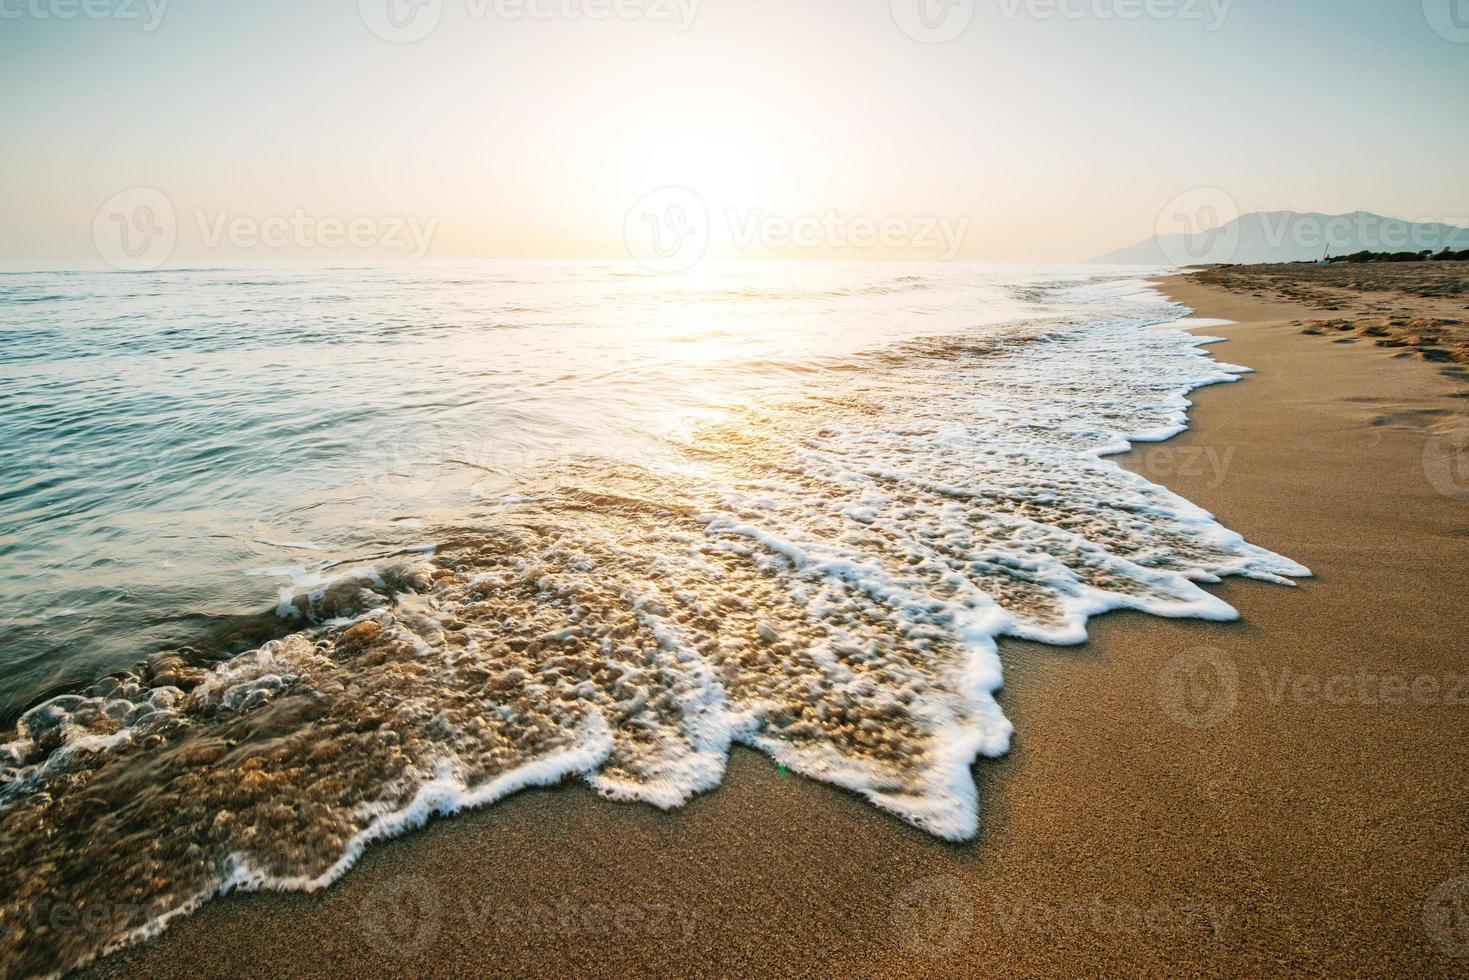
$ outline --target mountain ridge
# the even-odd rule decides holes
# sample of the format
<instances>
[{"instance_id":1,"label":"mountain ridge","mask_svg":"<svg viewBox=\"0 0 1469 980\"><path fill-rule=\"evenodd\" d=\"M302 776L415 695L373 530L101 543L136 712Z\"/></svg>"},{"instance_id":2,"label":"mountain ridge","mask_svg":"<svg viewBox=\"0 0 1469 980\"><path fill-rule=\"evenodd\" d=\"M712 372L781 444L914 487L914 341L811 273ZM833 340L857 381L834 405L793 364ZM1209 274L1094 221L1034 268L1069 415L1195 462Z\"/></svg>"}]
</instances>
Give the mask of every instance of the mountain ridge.
<instances>
[{"instance_id":1,"label":"mountain ridge","mask_svg":"<svg viewBox=\"0 0 1469 980\"><path fill-rule=\"evenodd\" d=\"M1327 254L1342 255L1363 251L1388 252L1413 252L1469 249L1469 229L1438 222L1414 222L1361 210L1339 214L1279 210L1249 212L1206 232L1157 235L1091 260L1091 264L1168 265L1317 261Z\"/></svg>"}]
</instances>

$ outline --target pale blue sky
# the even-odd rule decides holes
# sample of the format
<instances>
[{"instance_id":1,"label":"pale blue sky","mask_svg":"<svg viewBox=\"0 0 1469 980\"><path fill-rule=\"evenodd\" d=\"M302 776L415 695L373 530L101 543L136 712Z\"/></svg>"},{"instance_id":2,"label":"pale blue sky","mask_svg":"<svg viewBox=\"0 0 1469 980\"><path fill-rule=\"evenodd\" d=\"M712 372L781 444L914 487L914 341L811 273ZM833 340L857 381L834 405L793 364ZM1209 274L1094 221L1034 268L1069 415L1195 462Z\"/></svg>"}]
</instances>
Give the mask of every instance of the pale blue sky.
<instances>
[{"instance_id":1,"label":"pale blue sky","mask_svg":"<svg viewBox=\"0 0 1469 980\"><path fill-rule=\"evenodd\" d=\"M626 210L645 192L672 183L697 189L716 213L735 208L789 217L833 211L845 216L961 216L969 221L962 259L1081 260L1152 234L1159 214L1176 195L1200 186L1222 187L1243 209L1372 210L1401 217L1469 221L1469 45L1439 35L1415 0L1234 0L1217 30L1208 0L1197 3L1201 21L1180 16L1194 0L1157 0L1173 17L1130 19L1038 17L1040 0L980 0L969 28L947 44L922 44L901 31L886 0L701 0L686 31L656 17L655 0L627 0L646 16L602 21L475 16L475 0L445 0L437 29L416 43L389 44L365 27L357 0L169 1L154 31L144 0L132 4L140 19L36 17L75 0L0 0L0 210L0 258L12 262L96 259L91 230L99 204L135 185L161 189L180 212L179 257L211 255L194 215L412 215L437 221L433 257L618 255ZM1073 0L1076 10L1116 9L1117 0ZM104 13L125 0L90 0Z\"/></svg>"}]
</instances>

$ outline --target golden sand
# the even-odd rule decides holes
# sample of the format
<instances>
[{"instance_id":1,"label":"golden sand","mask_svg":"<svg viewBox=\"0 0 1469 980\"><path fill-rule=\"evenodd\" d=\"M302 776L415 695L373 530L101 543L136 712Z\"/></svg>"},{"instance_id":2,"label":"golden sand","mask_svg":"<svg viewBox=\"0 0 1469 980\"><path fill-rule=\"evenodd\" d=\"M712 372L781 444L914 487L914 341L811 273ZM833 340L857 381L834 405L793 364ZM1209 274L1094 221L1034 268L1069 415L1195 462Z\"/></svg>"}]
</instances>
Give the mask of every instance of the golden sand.
<instances>
[{"instance_id":1,"label":"golden sand","mask_svg":"<svg viewBox=\"0 0 1469 980\"><path fill-rule=\"evenodd\" d=\"M1197 391L1190 432L1122 458L1124 464L1199 503L1253 542L1303 561L1318 576L1294 589L1233 580L1213 588L1242 613L1239 623L1168 621L1133 613L1095 619L1088 646L1065 650L1007 641L1004 707L1020 735L1006 760L978 763L983 833L972 845L946 845L831 787L784 775L764 757L737 751L724 785L671 815L602 801L580 785L529 793L370 850L346 879L321 895L250 895L216 901L154 943L94 964L94 975L425 975L710 974L937 975L1333 972L1450 975L1469 969L1469 936L1455 928L1469 910L1469 647L1463 628L1469 564L1469 468L1464 465L1463 384L1399 350L1303 335L1295 322L1352 315L1169 279L1164 288L1205 315L1234 318L1218 356L1257 369L1245 382Z\"/></svg>"}]
</instances>

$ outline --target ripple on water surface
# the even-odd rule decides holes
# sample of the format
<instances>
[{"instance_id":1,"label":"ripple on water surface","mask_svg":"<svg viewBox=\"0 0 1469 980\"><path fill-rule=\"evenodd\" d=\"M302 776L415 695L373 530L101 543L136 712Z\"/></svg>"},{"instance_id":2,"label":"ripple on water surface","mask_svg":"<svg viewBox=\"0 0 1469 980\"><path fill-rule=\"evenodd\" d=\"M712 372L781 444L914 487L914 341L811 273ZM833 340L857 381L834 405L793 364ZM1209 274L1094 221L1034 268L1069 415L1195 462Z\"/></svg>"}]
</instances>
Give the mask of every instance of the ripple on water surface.
<instances>
[{"instance_id":1,"label":"ripple on water surface","mask_svg":"<svg viewBox=\"0 0 1469 980\"><path fill-rule=\"evenodd\" d=\"M230 887L319 887L343 873L368 842L525 787L577 776L608 797L669 808L719 784L733 742L757 747L795 771L845 787L943 839L974 837L980 809L970 768L977 757L1004 753L1012 730L993 699L1001 680L994 639L1004 633L1058 644L1082 641L1088 616L1121 607L1170 616L1232 618L1233 610L1198 585L1231 574L1282 582L1307 570L1245 542L1192 504L1103 458L1135 439L1163 439L1183 427L1187 390L1236 377L1184 333L1147 326L1167 316L1156 300L1131 299L1021 326L904 339L846 359L846 368L783 381L661 432L657 450L639 455L579 448L516 476L512 491L486 495L471 510L442 509L411 532L432 551L404 549L374 563L306 574L284 604L297 626L275 639L223 660L177 649L28 711L0 753L0 876L7 927L0 956L7 973L47 972L160 929L171 917ZM98 931L50 931L41 910L62 906L111 910Z\"/></svg>"}]
</instances>

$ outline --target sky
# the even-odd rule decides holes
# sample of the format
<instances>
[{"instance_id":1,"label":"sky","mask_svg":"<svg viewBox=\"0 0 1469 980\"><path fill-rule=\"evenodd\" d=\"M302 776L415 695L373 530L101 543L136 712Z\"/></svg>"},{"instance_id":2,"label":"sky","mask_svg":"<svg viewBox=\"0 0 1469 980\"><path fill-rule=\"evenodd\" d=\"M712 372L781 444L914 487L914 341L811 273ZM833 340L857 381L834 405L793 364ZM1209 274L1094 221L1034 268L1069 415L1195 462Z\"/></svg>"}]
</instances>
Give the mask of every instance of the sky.
<instances>
[{"instance_id":1,"label":"sky","mask_svg":"<svg viewBox=\"0 0 1469 980\"><path fill-rule=\"evenodd\" d=\"M167 231L163 261L628 257L691 224L708 225L701 247L720 257L1082 261L1153 235L1179 199L1253 210L1366 211L1469 225L1469 0L636 0L0 0L0 262L82 266L113 258L116 236Z\"/></svg>"}]
</instances>

